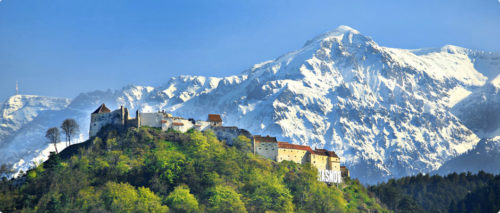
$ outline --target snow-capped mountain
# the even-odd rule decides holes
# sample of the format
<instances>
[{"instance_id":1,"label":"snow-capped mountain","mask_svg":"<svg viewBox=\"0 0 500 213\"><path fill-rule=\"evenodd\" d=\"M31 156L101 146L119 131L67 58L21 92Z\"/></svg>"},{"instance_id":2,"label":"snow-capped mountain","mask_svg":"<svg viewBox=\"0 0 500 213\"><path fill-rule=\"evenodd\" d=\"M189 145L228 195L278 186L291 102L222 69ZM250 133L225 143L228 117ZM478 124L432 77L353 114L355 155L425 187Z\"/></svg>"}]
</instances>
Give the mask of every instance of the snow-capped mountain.
<instances>
[{"instance_id":1,"label":"snow-capped mountain","mask_svg":"<svg viewBox=\"0 0 500 213\"><path fill-rule=\"evenodd\" d=\"M11 134L17 131L24 125L30 122L37 117L39 113L47 110L59 110L64 108L69 104L71 100L66 98L45 97L41 96L29 95L14 95L7 99L0 107L0 146L2 145L2 141Z\"/></svg>"},{"instance_id":2,"label":"snow-capped mountain","mask_svg":"<svg viewBox=\"0 0 500 213\"><path fill-rule=\"evenodd\" d=\"M500 140L500 75L498 75L483 86L475 90L466 98L452 108L452 112L470 129L476 133L482 139L473 149L446 162L435 173L444 175L453 172L477 172L481 170L491 173L500 173Z\"/></svg>"},{"instance_id":3,"label":"snow-capped mountain","mask_svg":"<svg viewBox=\"0 0 500 213\"><path fill-rule=\"evenodd\" d=\"M459 104L470 94L481 89L500 72L500 54L475 51L449 45L441 48L410 50L382 47L370 38L347 26L342 26L333 31L319 36L309 41L300 49L263 63L257 64L239 75L221 78L194 76L183 76L172 78L164 85L157 87L128 86L116 91L100 91L82 94L75 98L66 109L44 113L18 131L5 143L10 145L0 151L9 153L8 157L0 158L0 163L7 161L14 162L25 161L17 164L16 168L25 168L31 157L50 146L44 142L42 133L50 126L55 126L67 117L75 117L82 128L82 133L88 133L90 112L103 102L115 109L121 105L143 111L167 110L176 115L190 118L205 119L208 113L222 113L224 125L233 125L248 129L251 133L277 136L280 140L322 148L333 149L350 169L353 176L366 183L372 183L389 178L436 170L445 162L473 148L480 139L450 109Z\"/></svg>"}]
</instances>

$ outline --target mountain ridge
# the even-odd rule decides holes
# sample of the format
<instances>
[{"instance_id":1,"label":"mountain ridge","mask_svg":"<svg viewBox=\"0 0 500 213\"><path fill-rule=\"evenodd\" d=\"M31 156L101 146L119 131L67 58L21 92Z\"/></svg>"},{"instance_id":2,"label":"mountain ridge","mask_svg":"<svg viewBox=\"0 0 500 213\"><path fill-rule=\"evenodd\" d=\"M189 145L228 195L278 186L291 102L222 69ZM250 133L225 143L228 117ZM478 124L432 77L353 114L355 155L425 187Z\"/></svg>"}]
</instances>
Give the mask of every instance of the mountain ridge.
<instances>
[{"instance_id":1,"label":"mountain ridge","mask_svg":"<svg viewBox=\"0 0 500 213\"><path fill-rule=\"evenodd\" d=\"M500 67L500 54L477 51L463 51L453 46L430 50L407 50L380 46L370 38L350 28L341 27L337 30L318 36L307 42L303 48L290 52L272 60L257 64L238 75L223 77L184 76L172 77L166 84L156 87L128 86L118 90L99 91L79 94L68 107L55 116L60 119L75 114L84 132L88 129L88 114L103 101L112 108L117 108L121 105L143 111L155 111L163 109L182 117L202 119L209 113L218 113L222 115L225 123L247 129L254 134L275 135L281 140L314 147L333 149L346 161L354 176L365 182L371 183L395 177L436 170L446 161L473 148L480 138L463 123L450 109L491 80L490 76ZM20 132L8 143L12 144L30 140ZM35 132L43 131L48 125L38 125Z\"/></svg>"},{"instance_id":2,"label":"mountain ridge","mask_svg":"<svg viewBox=\"0 0 500 213\"><path fill-rule=\"evenodd\" d=\"M24 125L30 122L37 117L40 112L47 110L58 110L66 107L69 103L71 99L63 98L42 96L32 95L14 95L5 100L5 101L0 108L0 142L14 132L20 129Z\"/></svg>"}]
</instances>

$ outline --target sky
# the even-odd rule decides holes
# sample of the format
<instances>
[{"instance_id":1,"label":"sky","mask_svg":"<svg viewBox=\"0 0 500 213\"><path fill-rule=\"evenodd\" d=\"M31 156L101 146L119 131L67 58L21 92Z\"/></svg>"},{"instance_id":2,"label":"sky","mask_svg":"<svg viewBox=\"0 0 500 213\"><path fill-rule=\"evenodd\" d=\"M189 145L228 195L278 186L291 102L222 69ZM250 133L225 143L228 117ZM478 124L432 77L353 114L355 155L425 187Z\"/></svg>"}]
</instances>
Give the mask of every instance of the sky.
<instances>
[{"instance_id":1,"label":"sky","mask_svg":"<svg viewBox=\"0 0 500 213\"><path fill-rule=\"evenodd\" d=\"M254 64L276 58L285 53L301 48L305 42L315 36L335 29L340 25L347 25L372 38L382 46L412 49L430 47L438 47L448 44L488 51L500 52L500 0L426 0L414 1L406 0L384 1L362 0L343 1L329 0L324 1L314 0L303 1L285 0L198 0L169 1L144 0L0 0L0 101L14 94L16 81L19 81L20 94L27 94L73 98L82 92L120 88L129 84L153 86L159 86L165 83L172 77L183 75L224 76L237 75Z\"/></svg>"}]
</instances>

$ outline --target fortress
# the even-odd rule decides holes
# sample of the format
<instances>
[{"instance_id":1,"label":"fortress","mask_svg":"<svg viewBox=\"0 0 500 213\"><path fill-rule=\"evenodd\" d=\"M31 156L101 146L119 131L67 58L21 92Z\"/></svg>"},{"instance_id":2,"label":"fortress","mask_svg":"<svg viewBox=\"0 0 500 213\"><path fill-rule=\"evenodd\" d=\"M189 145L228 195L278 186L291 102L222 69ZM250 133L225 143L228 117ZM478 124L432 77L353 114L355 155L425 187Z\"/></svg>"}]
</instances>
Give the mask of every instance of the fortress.
<instances>
[{"instance_id":1,"label":"fortress","mask_svg":"<svg viewBox=\"0 0 500 213\"><path fill-rule=\"evenodd\" d=\"M206 121L187 119L180 117L175 117L170 114L163 111L148 113L135 112L136 118L130 118L128 109L122 106L119 109L112 111L103 104L91 114L89 137L95 137L103 126L112 125L126 128L131 127L137 128L144 126L160 128L164 131L171 129L182 132L186 132L191 129L195 129L199 131L212 130L220 141L226 141L227 144L232 145L232 140L240 135L244 135L252 140L253 153L278 162L285 161L292 161L299 164L310 164L318 169L319 173L318 180L329 183L338 183L342 182L342 177L349 177L349 170L344 166L340 166L340 159L335 152L322 149L312 149L308 146L304 146L277 141L276 137L252 135L246 130L235 127L231 127L223 126L221 115L215 114L209 114Z\"/></svg>"},{"instance_id":2,"label":"fortress","mask_svg":"<svg viewBox=\"0 0 500 213\"><path fill-rule=\"evenodd\" d=\"M339 183L342 181L341 176L347 177L349 176L349 172L345 166L341 167L340 164L340 159L335 152L322 149L317 149L313 150L308 146L299 145L282 142L277 141L275 137L255 135L253 138L253 150L254 154L258 154L270 159L278 162L285 161L292 161L299 164L304 164L308 163L317 168L319 172L319 180L324 182L335 183Z\"/></svg>"}]
</instances>

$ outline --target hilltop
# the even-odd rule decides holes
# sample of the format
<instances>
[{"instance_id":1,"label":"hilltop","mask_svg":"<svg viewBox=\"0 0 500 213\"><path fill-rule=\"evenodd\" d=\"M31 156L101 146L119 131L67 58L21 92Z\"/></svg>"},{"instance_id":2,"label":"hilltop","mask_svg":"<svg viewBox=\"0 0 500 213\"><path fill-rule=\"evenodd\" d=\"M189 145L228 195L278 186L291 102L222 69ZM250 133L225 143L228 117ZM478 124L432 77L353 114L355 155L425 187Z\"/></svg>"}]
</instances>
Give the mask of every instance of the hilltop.
<instances>
[{"instance_id":1,"label":"hilltop","mask_svg":"<svg viewBox=\"0 0 500 213\"><path fill-rule=\"evenodd\" d=\"M278 163L252 154L250 140L242 135L233 140L233 147L219 141L212 131L201 132L194 130L183 133L172 131L165 132L154 128L130 128L125 131L108 126L99 132L97 136L83 143L73 145L58 154L52 154L49 159L15 180L3 180L0 185L0 211L9 212L16 210L50 212L65 212L75 210L89 212L175 212L262 212L266 211L283 212L386 212L358 181L347 179L343 184L330 186L317 180L318 176L317 170L308 164L302 165L287 161Z\"/></svg>"}]
</instances>

